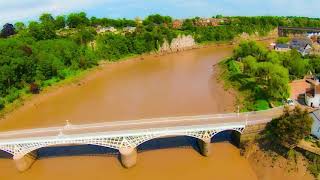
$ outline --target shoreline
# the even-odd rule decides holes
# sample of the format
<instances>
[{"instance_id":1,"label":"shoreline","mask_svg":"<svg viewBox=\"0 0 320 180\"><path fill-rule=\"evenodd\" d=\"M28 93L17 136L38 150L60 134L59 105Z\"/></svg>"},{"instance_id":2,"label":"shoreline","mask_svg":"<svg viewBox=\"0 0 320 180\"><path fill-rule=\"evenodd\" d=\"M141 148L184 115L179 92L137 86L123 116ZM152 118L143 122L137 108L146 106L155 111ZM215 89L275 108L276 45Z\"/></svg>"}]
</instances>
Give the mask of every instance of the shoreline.
<instances>
[{"instance_id":1,"label":"shoreline","mask_svg":"<svg viewBox=\"0 0 320 180\"><path fill-rule=\"evenodd\" d=\"M55 83L52 85L45 88L41 90L39 94L35 94L27 93L29 94L24 94L19 98L12 103L6 105L6 107L0 111L0 122L16 112L22 110L31 105L36 105L38 101L42 101L42 100L59 93L64 89L69 89L75 86L80 86L95 77L110 65L115 64L123 63L127 63L132 61L143 60L146 58L151 56L158 57L166 56L172 54L176 54L188 51L199 49L203 49L213 47L236 46L240 42L232 40L231 41L213 42L206 42L199 44L194 45L196 46L185 48L179 51L171 51L163 53L159 52L150 52L139 55L138 54L132 55L118 59L117 61L99 60L98 65L80 72L75 75L68 78ZM264 36L265 37L252 38L252 40L263 42L276 39L274 37ZM220 82L218 76L216 81ZM232 94L236 94L236 92L232 92ZM236 100L238 103L237 95Z\"/></svg>"},{"instance_id":2,"label":"shoreline","mask_svg":"<svg viewBox=\"0 0 320 180\"><path fill-rule=\"evenodd\" d=\"M149 57L158 57L167 56L173 54L177 54L185 52L194 50L214 47L233 46L231 42L224 42L220 43L212 42L207 44L198 44L195 46L178 51L162 53L155 52L151 52L139 55L133 55L121 58L115 62L106 60L100 60L97 66L85 70L80 72L73 76L67 78L56 83L41 90L39 94L33 94L29 93L27 94L23 94L20 98L9 104L2 110L0 112L0 121L4 120L10 117L11 115L24 110L31 106L37 106L38 103L43 101L51 97L61 93L75 87L80 86L89 82L94 79L108 69L108 66L115 64L129 63L133 61L137 61L142 60Z\"/></svg>"}]
</instances>

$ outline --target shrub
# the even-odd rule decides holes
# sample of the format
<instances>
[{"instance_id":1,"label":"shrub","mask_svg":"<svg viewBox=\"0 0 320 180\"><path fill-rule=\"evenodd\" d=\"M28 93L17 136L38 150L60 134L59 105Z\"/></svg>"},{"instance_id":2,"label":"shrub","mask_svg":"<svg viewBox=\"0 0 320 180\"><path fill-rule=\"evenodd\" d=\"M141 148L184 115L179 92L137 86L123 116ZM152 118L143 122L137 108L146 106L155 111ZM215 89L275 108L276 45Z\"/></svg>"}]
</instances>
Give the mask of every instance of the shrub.
<instances>
[{"instance_id":1,"label":"shrub","mask_svg":"<svg viewBox=\"0 0 320 180\"><path fill-rule=\"evenodd\" d=\"M1 98L0 100L0 110L1 110L5 107L5 103Z\"/></svg>"},{"instance_id":2,"label":"shrub","mask_svg":"<svg viewBox=\"0 0 320 180\"><path fill-rule=\"evenodd\" d=\"M32 84L31 82L29 89L32 94L38 94L40 91L39 85L33 82Z\"/></svg>"},{"instance_id":3,"label":"shrub","mask_svg":"<svg viewBox=\"0 0 320 180\"><path fill-rule=\"evenodd\" d=\"M303 139L311 133L312 118L310 117L308 112L307 110L303 110L299 107L298 106L293 110L289 110L289 108L285 108L285 109L282 116L281 114L281 117L274 119L270 122L267 125L266 130L266 134L268 138L271 142L275 142L278 144L282 145L291 149L295 147L299 142L299 141Z\"/></svg>"},{"instance_id":4,"label":"shrub","mask_svg":"<svg viewBox=\"0 0 320 180\"><path fill-rule=\"evenodd\" d=\"M19 98L20 94L18 89L16 88L11 88L9 92L9 93L5 98L7 102L11 103L15 100Z\"/></svg>"},{"instance_id":5,"label":"shrub","mask_svg":"<svg viewBox=\"0 0 320 180\"><path fill-rule=\"evenodd\" d=\"M267 100L257 100L254 105L256 111L257 110L264 110L269 109L269 104Z\"/></svg>"}]
</instances>

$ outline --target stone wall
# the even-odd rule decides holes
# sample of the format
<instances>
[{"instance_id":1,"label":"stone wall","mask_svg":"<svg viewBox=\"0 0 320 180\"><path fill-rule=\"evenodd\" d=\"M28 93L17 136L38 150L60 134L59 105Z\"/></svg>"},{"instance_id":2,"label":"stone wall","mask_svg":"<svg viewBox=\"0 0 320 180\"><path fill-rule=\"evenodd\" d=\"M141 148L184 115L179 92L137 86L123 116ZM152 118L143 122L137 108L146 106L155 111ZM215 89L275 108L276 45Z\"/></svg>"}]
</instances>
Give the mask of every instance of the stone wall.
<instances>
[{"instance_id":1,"label":"stone wall","mask_svg":"<svg viewBox=\"0 0 320 180\"><path fill-rule=\"evenodd\" d=\"M169 43L166 39L163 44L159 49L159 52L162 53L167 53L176 52L180 51L194 48L196 45L196 43L194 39L191 35L179 35L176 39L175 37L169 45Z\"/></svg>"}]
</instances>

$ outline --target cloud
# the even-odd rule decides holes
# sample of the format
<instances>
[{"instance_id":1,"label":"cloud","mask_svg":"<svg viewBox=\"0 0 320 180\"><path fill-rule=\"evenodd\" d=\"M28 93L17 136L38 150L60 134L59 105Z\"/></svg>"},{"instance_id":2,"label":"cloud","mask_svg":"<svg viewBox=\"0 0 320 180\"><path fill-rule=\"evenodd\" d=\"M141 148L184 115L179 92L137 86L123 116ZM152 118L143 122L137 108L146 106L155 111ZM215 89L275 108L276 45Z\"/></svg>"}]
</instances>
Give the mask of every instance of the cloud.
<instances>
[{"instance_id":1,"label":"cloud","mask_svg":"<svg viewBox=\"0 0 320 180\"><path fill-rule=\"evenodd\" d=\"M262 0L6 0L0 0L0 24L4 24L6 22L14 22L20 20L26 21L31 19L35 20L41 14L45 12L51 13L54 15L68 13L74 11L86 11L90 15L101 17L116 17L114 18L124 17L133 18L137 16L144 17L152 13L157 13L174 16L179 18L195 16L212 16L217 14L230 15L247 15L251 16L256 15L302 16L319 17L320 15L318 10L319 4L319 0L270 0L266 1Z\"/></svg>"},{"instance_id":2,"label":"cloud","mask_svg":"<svg viewBox=\"0 0 320 180\"><path fill-rule=\"evenodd\" d=\"M97 6L101 3L107 1L99 0L22 0L24 1L18 0L10 0L8 1L0 1L0 24L4 24L6 22L10 22L14 21L27 19L36 17L43 13L51 13L55 15L68 12L73 11L85 10L85 8Z\"/></svg>"}]
</instances>

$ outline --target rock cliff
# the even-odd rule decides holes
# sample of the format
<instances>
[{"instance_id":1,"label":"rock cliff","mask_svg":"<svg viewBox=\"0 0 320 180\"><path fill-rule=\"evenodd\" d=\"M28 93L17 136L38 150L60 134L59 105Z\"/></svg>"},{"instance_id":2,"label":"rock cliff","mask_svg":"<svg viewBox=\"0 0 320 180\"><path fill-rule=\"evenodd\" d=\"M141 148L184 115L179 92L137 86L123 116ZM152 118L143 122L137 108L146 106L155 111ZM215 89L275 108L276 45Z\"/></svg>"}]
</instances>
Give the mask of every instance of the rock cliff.
<instances>
[{"instance_id":1,"label":"rock cliff","mask_svg":"<svg viewBox=\"0 0 320 180\"><path fill-rule=\"evenodd\" d=\"M175 37L169 45L169 43L166 39L163 44L159 49L159 52L162 53L167 53L180 51L188 49L190 49L196 46L196 43L194 39L191 35L179 35L176 39Z\"/></svg>"}]
</instances>

